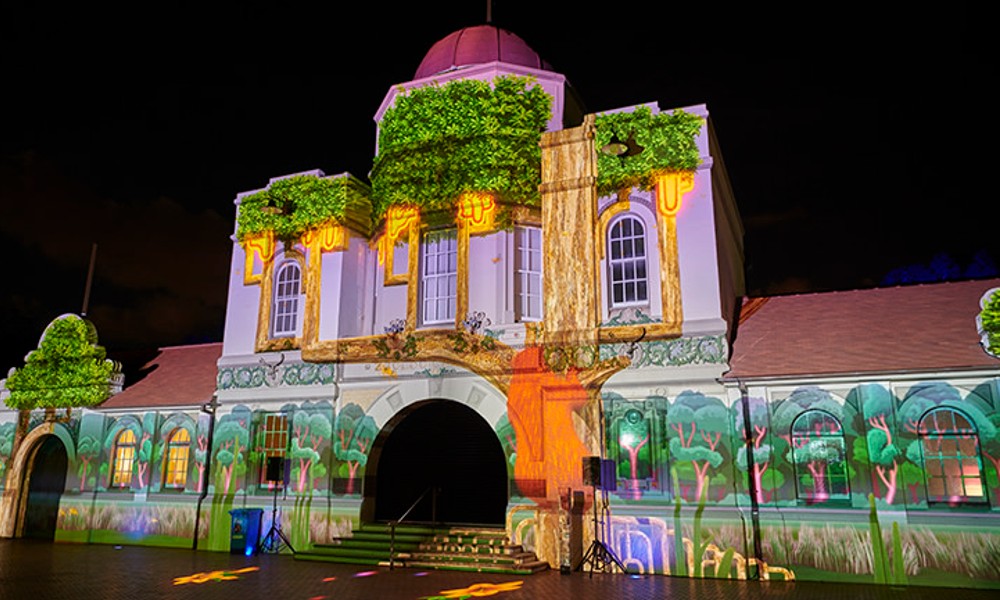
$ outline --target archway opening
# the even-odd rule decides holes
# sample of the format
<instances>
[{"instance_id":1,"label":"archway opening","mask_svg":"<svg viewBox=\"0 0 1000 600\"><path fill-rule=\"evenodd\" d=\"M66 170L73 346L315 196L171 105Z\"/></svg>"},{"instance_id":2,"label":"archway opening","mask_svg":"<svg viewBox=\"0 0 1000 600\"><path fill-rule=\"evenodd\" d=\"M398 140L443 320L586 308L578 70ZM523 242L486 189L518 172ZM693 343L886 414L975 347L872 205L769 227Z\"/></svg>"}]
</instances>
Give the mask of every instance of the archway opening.
<instances>
[{"instance_id":1,"label":"archway opening","mask_svg":"<svg viewBox=\"0 0 1000 600\"><path fill-rule=\"evenodd\" d=\"M461 403L444 400L429 400L415 404L402 411L388 423L379 437L373 450L375 477L374 493L374 521L388 522L398 519L412 507L407 517L407 522L498 527L503 525L508 498L508 483L505 456L500 442L492 428L476 411ZM366 485L365 496L370 495Z\"/></svg>"},{"instance_id":2,"label":"archway opening","mask_svg":"<svg viewBox=\"0 0 1000 600\"><path fill-rule=\"evenodd\" d=\"M60 499L65 487L68 460L66 448L61 440L54 435L46 435L39 445L32 458L28 474L27 498L25 504L23 527L21 533L22 537L50 541L54 540L59 508Z\"/></svg>"}]
</instances>

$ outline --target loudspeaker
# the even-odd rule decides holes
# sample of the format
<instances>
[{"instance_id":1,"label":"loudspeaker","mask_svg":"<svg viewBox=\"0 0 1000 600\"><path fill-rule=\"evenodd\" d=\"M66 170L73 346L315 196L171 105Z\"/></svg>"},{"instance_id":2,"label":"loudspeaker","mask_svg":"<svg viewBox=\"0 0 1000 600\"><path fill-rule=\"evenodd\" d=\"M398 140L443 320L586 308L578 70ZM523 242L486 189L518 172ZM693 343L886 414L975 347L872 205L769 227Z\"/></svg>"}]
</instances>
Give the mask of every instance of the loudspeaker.
<instances>
[{"instance_id":1,"label":"loudspeaker","mask_svg":"<svg viewBox=\"0 0 1000 600\"><path fill-rule=\"evenodd\" d=\"M616 464L614 460L610 459L603 459L601 463L601 489L605 491L617 491L617 483Z\"/></svg>"},{"instance_id":2,"label":"loudspeaker","mask_svg":"<svg viewBox=\"0 0 1000 600\"><path fill-rule=\"evenodd\" d=\"M601 485L601 458L598 456L587 456L582 458L582 477L584 485L598 487Z\"/></svg>"},{"instance_id":3,"label":"loudspeaker","mask_svg":"<svg viewBox=\"0 0 1000 600\"><path fill-rule=\"evenodd\" d=\"M271 456L267 457L265 477L268 482L284 482L284 459L280 456Z\"/></svg>"}]
</instances>

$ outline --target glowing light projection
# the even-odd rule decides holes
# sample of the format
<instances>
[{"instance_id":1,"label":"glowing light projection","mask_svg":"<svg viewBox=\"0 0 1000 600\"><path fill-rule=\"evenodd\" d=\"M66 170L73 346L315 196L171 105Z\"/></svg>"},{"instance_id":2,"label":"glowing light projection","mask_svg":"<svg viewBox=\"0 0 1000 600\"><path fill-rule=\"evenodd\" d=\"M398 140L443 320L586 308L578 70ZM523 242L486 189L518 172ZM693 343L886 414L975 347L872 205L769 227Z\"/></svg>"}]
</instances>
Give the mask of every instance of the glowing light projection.
<instances>
[{"instance_id":1,"label":"glowing light projection","mask_svg":"<svg viewBox=\"0 0 1000 600\"><path fill-rule=\"evenodd\" d=\"M248 237L242 242L245 252L244 281L244 285L258 284L261 280L264 271L254 273L255 259L255 255L262 265L267 265L273 258L275 247L273 231L267 231L262 233Z\"/></svg>"},{"instance_id":2,"label":"glowing light projection","mask_svg":"<svg viewBox=\"0 0 1000 600\"><path fill-rule=\"evenodd\" d=\"M308 247L317 249L321 252L328 252L345 250L347 247L347 234L345 228L332 222L321 227L309 230L304 234L302 239L304 244Z\"/></svg>"},{"instance_id":3,"label":"glowing light projection","mask_svg":"<svg viewBox=\"0 0 1000 600\"><path fill-rule=\"evenodd\" d=\"M508 582L496 584L490 583L478 583L467 587L441 591L440 595L424 597L420 600L457 599L462 599L476 597L483 597L492 596L503 592L516 591L520 590L523 583L522 579L518 581Z\"/></svg>"},{"instance_id":4,"label":"glowing light projection","mask_svg":"<svg viewBox=\"0 0 1000 600\"><path fill-rule=\"evenodd\" d=\"M239 579L238 575L258 571L259 567L253 566L235 570L220 570L196 573L192 575L179 577L175 578L173 582L174 586L189 584L200 584L210 582L217 582L234 580Z\"/></svg>"},{"instance_id":5,"label":"glowing light projection","mask_svg":"<svg viewBox=\"0 0 1000 600\"><path fill-rule=\"evenodd\" d=\"M396 274L394 264L395 245L405 233L411 236L408 252L416 246L416 238L419 233L419 209L412 206L397 205L391 207L387 210L385 224L385 231L378 243L378 255L379 263L384 265L384 285L396 285L408 283L409 279L409 264L406 273Z\"/></svg>"},{"instance_id":6,"label":"glowing light projection","mask_svg":"<svg viewBox=\"0 0 1000 600\"><path fill-rule=\"evenodd\" d=\"M470 234L483 233L494 230L495 215L497 206L494 198L491 194L481 193L464 193L458 200L457 220L467 228Z\"/></svg>"},{"instance_id":7,"label":"glowing light projection","mask_svg":"<svg viewBox=\"0 0 1000 600\"><path fill-rule=\"evenodd\" d=\"M674 217L681 208L683 195L694 188L693 174L689 172L668 172L656 175L656 189L657 209L659 214L665 217Z\"/></svg>"}]
</instances>

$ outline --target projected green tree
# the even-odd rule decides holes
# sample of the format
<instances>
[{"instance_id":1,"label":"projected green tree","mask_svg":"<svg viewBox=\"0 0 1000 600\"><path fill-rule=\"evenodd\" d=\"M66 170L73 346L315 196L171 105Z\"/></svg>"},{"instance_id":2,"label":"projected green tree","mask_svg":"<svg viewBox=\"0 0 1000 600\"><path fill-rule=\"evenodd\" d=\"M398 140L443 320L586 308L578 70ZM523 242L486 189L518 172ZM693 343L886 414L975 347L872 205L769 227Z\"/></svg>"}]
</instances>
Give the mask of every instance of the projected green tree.
<instances>
[{"instance_id":1,"label":"projected green tree","mask_svg":"<svg viewBox=\"0 0 1000 600\"><path fill-rule=\"evenodd\" d=\"M98 345L96 329L90 322L76 315L69 314L57 318L47 326L37 348L27 355L24 367L14 370L2 385L10 392L5 402L9 407L20 410L29 410L37 408L64 408L94 406L104 402L112 393L112 387L120 375L120 365L107 359L104 348Z\"/></svg>"}]
</instances>

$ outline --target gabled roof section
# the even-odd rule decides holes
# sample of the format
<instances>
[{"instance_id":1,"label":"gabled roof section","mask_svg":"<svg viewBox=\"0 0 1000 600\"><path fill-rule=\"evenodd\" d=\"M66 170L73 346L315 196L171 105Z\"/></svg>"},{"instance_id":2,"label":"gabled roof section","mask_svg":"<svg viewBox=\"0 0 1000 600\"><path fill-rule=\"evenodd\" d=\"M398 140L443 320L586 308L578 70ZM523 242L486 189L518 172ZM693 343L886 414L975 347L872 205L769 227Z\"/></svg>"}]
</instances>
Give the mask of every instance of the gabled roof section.
<instances>
[{"instance_id":1,"label":"gabled roof section","mask_svg":"<svg viewBox=\"0 0 1000 600\"><path fill-rule=\"evenodd\" d=\"M192 406L209 402L216 390L217 372L217 362L222 353L222 343L193 345L160 348L157 355L142 368L149 373L145 377L107 400L99 407L105 409L147 407Z\"/></svg>"},{"instance_id":2,"label":"gabled roof section","mask_svg":"<svg viewBox=\"0 0 1000 600\"><path fill-rule=\"evenodd\" d=\"M821 376L984 369L1000 369L1000 361L986 353L981 345L976 319L981 310L980 300L985 292L1000 285L1000 279L980 280L773 297L744 300L727 379L808 376Z\"/></svg>"}]
</instances>

